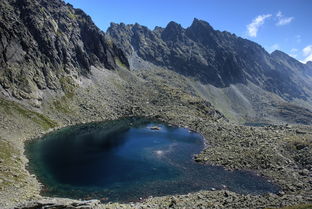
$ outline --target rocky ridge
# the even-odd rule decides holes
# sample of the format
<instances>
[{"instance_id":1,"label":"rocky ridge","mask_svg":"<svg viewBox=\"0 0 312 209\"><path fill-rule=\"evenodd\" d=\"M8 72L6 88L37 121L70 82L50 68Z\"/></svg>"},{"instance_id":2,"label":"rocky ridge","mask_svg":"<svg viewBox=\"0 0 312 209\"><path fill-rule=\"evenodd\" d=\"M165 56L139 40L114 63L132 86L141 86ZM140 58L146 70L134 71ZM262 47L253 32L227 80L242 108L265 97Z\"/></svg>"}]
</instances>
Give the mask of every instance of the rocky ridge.
<instances>
[{"instance_id":1,"label":"rocky ridge","mask_svg":"<svg viewBox=\"0 0 312 209\"><path fill-rule=\"evenodd\" d=\"M132 69L149 69L157 67L164 68L177 72L189 78L192 88L200 94L200 96L214 104L217 109L233 118L237 118L242 121L265 120L273 122L282 121L291 121L291 117L279 113L279 107L288 104L299 109L306 108L310 109L308 115L312 114L311 70L308 63L304 64L282 52L276 51L271 54L267 52L258 44L225 31L214 30L207 22L195 18L191 26L184 28L179 23L171 22L164 28L156 27L153 31L139 24L129 25L112 23L107 32L112 39L126 52ZM307 122L308 118L305 114L301 114L303 123ZM217 96L223 94L224 98ZM277 115L273 119L271 115ZM238 107L245 104L243 108Z\"/></svg>"},{"instance_id":2,"label":"rocky ridge","mask_svg":"<svg viewBox=\"0 0 312 209\"><path fill-rule=\"evenodd\" d=\"M69 88L75 86L80 76L88 76L91 66L95 66L113 70L118 68L117 63L128 66L128 62L122 51L114 44L106 38L105 34L96 27L89 16L79 9L75 9L70 5L58 0L54 1L36 0L5 0L0 2L0 63L1 67L0 76L0 80L1 90L3 94L19 99L26 99L33 100L34 104L40 105L43 95L43 90L61 91L65 91Z\"/></svg>"},{"instance_id":3,"label":"rocky ridge","mask_svg":"<svg viewBox=\"0 0 312 209\"><path fill-rule=\"evenodd\" d=\"M234 34L225 31L221 32L212 28L207 22L195 18L190 27L184 28L179 24L171 21L165 28L157 27L153 30L147 28L138 24L130 25L112 23L107 32L118 45L119 47L123 48L129 57L134 54L143 59L159 66L173 70L187 76L192 76L204 83L208 83L216 87L224 88L232 84L240 83L245 84L249 81L266 90L275 93L288 100L296 98L307 99L312 94L303 87L310 87L310 83L305 81L304 86L297 82L303 74L310 78L307 72L308 65L303 64L283 52L275 51L271 54L267 53L261 46L249 40L238 37ZM131 67L136 70L136 65Z\"/></svg>"}]
</instances>

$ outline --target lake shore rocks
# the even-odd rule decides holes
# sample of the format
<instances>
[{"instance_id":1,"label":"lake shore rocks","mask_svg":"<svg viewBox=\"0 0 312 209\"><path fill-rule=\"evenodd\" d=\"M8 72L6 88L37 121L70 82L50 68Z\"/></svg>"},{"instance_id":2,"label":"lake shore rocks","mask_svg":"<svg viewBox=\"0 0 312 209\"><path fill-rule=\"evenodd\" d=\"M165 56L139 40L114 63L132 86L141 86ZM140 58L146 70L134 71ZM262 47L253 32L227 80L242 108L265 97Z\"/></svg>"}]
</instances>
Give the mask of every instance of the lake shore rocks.
<instances>
[{"instance_id":1,"label":"lake shore rocks","mask_svg":"<svg viewBox=\"0 0 312 209\"><path fill-rule=\"evenodd\" d=\"M27 160L24 155L24 142L61 127L86 122L110 120L128 116L142 116L163 121L170 124L188 128L202 134L206 141L204 150L193 158L200 163L204 163L223 166L229 170L238 169L250 170L257 174L262 175L281 186L282 189L279 194L255 195L242 195L227 191L204 191L190 194L147 198L135 203L124 204L114 203L89 206L94 208L170 208L203 208L262 208L311 203L311 174L312 157L311 139L312 127L299 125L272 125L264 127L254 127L238 125L228 121L223 115L214 110L210 103L188 93L182 88L176 88L169 85L164 85L165 81L162 77L167 78L167 74L162 71L151 71L146 74L138 71L131 75L131 79L135 79L137 84L131 87L112 72L101 72L94 69L93 78L95 83L85 88L78 88L72 100L64 99L60 101L63 103L56 103L57 98L53 97L46 100L40 115L16 103L11 102L0 105L0 110L2 119L0 125L0 143L2 152L7 150L7 154L1 156L0 168L5 177L0 187L0 199L6 201L0 201L1 208L19 208L22 203L26 208L29 203L42 199L40 192L41 184L26 170ZM55 198L44 198L48 205L50 201L59 201ZM155 74L162 75L155 80ZM51 119L55 123L46 123ZM68 200L70 205L75 200ZM119 85L113 84L117 79ZM58 124L53 127L47 124ZM120 70L119 74L127 73ZM124 79L130 79L128 74ZM15 173L19 177L13 177ZM7 115L8 110L12 113ZM86 108L81 108L83 104ZM145 81L140 80L144 77Z\"/></svg>"}]
</instances>

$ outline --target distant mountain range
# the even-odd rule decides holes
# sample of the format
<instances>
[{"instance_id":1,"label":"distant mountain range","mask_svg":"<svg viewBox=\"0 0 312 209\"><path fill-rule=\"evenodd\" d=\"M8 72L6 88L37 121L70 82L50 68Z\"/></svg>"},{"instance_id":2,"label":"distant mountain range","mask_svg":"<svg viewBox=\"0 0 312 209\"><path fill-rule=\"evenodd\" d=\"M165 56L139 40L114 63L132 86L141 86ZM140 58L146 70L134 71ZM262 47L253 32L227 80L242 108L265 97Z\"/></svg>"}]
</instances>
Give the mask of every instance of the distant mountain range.
<instances>
[{"instance_id":1,"label":"distant mountain range","mask_svg":"<svg viewBox=\"0 0 312 209\"><path fill-rule=\"evenodd\" d=\"M156 27L153 31L147 28L138 24L133 25L117 24L112 23L107 32L119 46L127 53L128 57L138 57L159 66L173 70L187 76L197 79L204 84L210 84L216 87L221 88L227 87L233 84L243 84L252 83L260 87L265 90L272 92L287 100L299 99L308 100L311 95L312 91L308 90L312 88L311 78L312 72L311 63L303 64L284 53L280 51L275 51L271 54L267 53L260 45L227 32L222 32L215 30L205 21L194 19L192 25L185 29L175 22L171 22L164 28ZM133 69L138 68L134 64Z\"/></svg>"},{"instance_id":2,"label":"distant mountain range","mask_svg":"<svg viewBox=\"0 0 312 209\"><path fill-rule=\"evenodd\" d=\"M122 66L131 71L161 69L168 70L184 76L188 84L190 91L211 103L228 118L238 121L261 122L279 122L312 123L312 62L304 64L280 51L275 51L270 54L259 45L253 42L230 33L214 30L207 22L195 19L190 27L184 28L176 22L170 22L165 28L157 27L153 30L139 24L129 25L112 23L106 34L97 28L89 16L79 9L75 9L70 5L58 0L53 1L41 0L5 0L0 2L0 90L5 97L19 100L26 103L31 100L38 108L43 97L43 90L66 91L67 83L77 83L78 77L88 77L92 66L112 70L117 70Z\"/></svg>"},{"instance_id":3,"label":"distant mountain range","mask_svg":"<svg viewBox=\"0 0 312 209\"><path fill-rule=\"evenodd\" d=\"M195 81L197 87L193 86L203 97L207 99L223 112L233 112L229 114L256 118L258 120L263 116L267 118L272 117L271 112L277 117L292 121L291 117L295 117L296 107L311 117L311 112L304 107L311 108L312 90L312 62L304 64L280 51L275 51L270 54L261 46L251 41L239 37L226 31L222 32L214 29L206 22L195 18L191 26L185 29L179 23L171 22L164 28L158 27L152 30L138 24L130 25L112 23L106 32L112 39L127 55L131 69L148 69L153 68L150 64L177 72ZM286 104L292 104L289 112L280 114L279 110L284 108ZM304 118L301 122L306 122Z\"/></svg>"}]
</instances>

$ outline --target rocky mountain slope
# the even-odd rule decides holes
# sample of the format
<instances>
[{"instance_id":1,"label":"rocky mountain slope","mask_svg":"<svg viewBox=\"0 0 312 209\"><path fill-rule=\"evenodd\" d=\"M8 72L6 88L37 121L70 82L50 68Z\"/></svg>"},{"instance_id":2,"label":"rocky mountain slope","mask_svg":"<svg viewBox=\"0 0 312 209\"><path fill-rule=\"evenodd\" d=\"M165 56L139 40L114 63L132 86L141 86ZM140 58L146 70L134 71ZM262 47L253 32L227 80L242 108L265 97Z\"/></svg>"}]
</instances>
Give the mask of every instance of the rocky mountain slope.
<instances>
[{"instance_id":1,"label":"rocky mountain slope","mask_svg":"<svg viewBox=\"0 0 312 209\"><path fill-rule=\"evenodd\" d=\"M194 89L225 113L232 109L230 115L237 115L241 117L249 112L248 118L266 118L270 121L271 109L278 110L274 106L284 106L289 102L298 107L299 111L308 105L311 110L312 98L312 81L310 64L303 64L280 51L276 51L271 54L267 53L260 45L227 32L222 32L215 30L205 21L194 19L192 25L186 29L174 22L170 22L165 28L156 27L153 31L139 24L129 25L112 23L107 32L114 41L127 53L132 69L149 69L151 64L177 72L198 82L192 85ZM311 111L307 110L302 116L302 122L306 123L306 116L312 116ZM287 121L290 117L285 118L277 112L275 119ZM240 110L239 105L245 106ZM222 94L219 98L217 94ZM199 87L198 84L205 87Z\"/></svg>"},{"instance_id":2,"label":"rocky mountain slope","mask_svg":"<svg viewBox=\"0 0 312 209\"><path fill-rule=\"evenodd\" d=\"M123 52L107 39L104 33L95 26L90 17L81 10L75 9L71 6L61 1L29 0L5 0L0 2L0 63L1 67L0 76L0 84L2 93L12 96L18 99L31 99L35 105L42 100L42 90L65 90L70 85L74 85L77 78L81 75L87 76L90 72L91 66L96 66L111 69L117 69L116 62L122 63L127 66L128 64Z\"/></svg>"}]
</instances>

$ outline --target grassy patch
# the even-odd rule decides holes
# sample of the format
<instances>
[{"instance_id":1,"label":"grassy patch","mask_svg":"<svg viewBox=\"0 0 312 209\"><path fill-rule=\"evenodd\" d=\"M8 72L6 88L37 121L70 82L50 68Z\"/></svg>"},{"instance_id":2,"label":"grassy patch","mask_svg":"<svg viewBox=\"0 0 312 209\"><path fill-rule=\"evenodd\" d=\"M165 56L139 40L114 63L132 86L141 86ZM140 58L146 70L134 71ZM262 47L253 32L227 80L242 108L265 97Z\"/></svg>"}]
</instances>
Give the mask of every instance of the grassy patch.
<instances>
[{"instance_id":1,"label":"grassy patch","mask_svg":"<svg viewBox=\"0 0 312 209\"><path fill-rule=\"evenodd\" d=\"M66 97L71 98L73 97L75 93L75 89L77 86L74 80L69 76L65 77L60 78L60 82L62 89L64 92Z\"/></svg>"},{"instance_id":2,"label":"grassy patch","mask_svg":"<svg viewBox=\"0 0 312 209\"><path fill-rule=\"evenodd\" d=\"M312 140L310 139L310 135L298 136L295 135L288 137L286 140L288 147L292 150L300 150L305 148L306 147L312 147Z\"/></svg>"},{"instance_id":3,"label":"grassy patch","mask_svg":"<svg viewBox=\"0 0 312 209\"><path fill-rule=\"evenodd\" d=\"M11 157L16 151L12 148L14 147L10 146L8 142L0 138L0 159L3 161L11 161Z\"/></svg>"},{"instance_id":4,"label":"grassy patch","mask_svg":"<svg viewBox=\"0 0 312 209\"><path fill-rule=\"evenodd\" d=\"M21 159L17 156L20 156L19 152L8 142L0 138L0 173L1 171L0 180L0 190L4 189L2 188L4 187L12 185L16 185L16 183L19 183L25 181L25 174L19 168L21 163Z\"/></svg>"},{"instance_id":5,"label":"grassy patch","mask_svg":"<svg viewBox=\"0 0 312 209\"><path fill-rule=\"evenodd\" d=\"M72 112L69 108L65 101L66 101L66 97L63 97L59 100L53 101L53 107L59 112L61 112L67 114L73 113Z\"/></svg>"},{"instance_id":6,"label":"grassy patch","mask_svg":"<svg viewBox=\"0 0 312 209\"><path fill-rule=\"evenodd\" d=\"M69 76L65 76L65 77L60 78L60 82L62 89L65 94L65 95L56 100L54 100L52 104L52 108L57 110L59 112L67 114L72 114L73 112L69 107L69 101L72 100L75 95L75 91L77 87L77 85L73 78Z\"/></svg>"},{"instance_id":7,"label":"grassy patch","mask_svg":"<svg viewBox=\"0 0 312 209\"><path fill-rule=\"evenodd\" d=\"M52 120L45 116L39 113L24 108L18 104L11 101L3 100L5 99L0 99L0 108L2 108L7 114L11 114L12 116L15 112L16 113L23 117L31 120L35 123L42 127L44 130L48 130L49 128L53 128L57 126L58 124Z\"/></svg>"},{"instance_id":8,"label":"grassy patch","mask_svg":"<svg viewBox=\"0 0 312 209\"><path fill-rule=\"evenodd\" d=\"M119 58L116 57L115 59L115 63L120 67L125 68L127 68L127 66L121 62Z\"/></svg>"}]
</instances>

